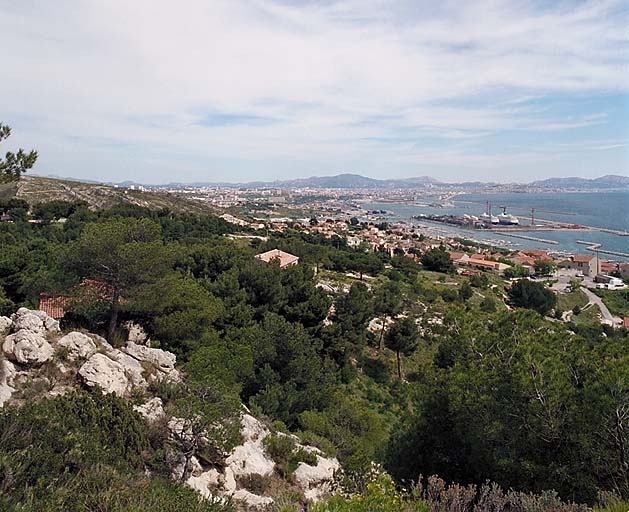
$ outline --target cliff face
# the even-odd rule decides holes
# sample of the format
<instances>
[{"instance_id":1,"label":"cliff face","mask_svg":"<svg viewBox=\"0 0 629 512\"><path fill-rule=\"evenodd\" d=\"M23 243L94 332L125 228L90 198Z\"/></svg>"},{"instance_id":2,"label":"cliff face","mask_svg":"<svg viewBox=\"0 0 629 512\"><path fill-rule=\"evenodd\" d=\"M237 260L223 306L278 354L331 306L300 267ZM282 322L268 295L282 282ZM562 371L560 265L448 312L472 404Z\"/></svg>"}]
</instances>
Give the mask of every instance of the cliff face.
<instances>
[{"instance_id":1,"label":"cliff face","mask_svg":"<svg viewBox=\"0 0 629 512\"><path fill-rule=\"evenodd\" d=\"M171 451L168 470L174 479L184 482L204 497L219 497L233 500L242 510L266 508L273 504L275 495L288 490L300 494L309 501L315 501L329 493L339 465L337 459L325 457L317 448L302 445L296 437L278 432L274 433L242 407L239 417L240 425L240 442L229 452L210 462L196 453L183 449L209 434L194 431L194 418L177 416L173 407L157 395L156 389L167 386L186 386L185 377L176 367L176 357L172 353L129 340L123 347L115 348L99 335L75 331L62 333L58 323L43 312L22 308L9 318L0 316L0 337L3 354L0 358L0 407L18 406L27 401L60 395L82 388L91 388L104 393L112 393L135 402L134 409L151 426L161 425L165 429ZM293 466L290 472L286 471L286 456L292 456ZM284 446L281 456L278 449L271 449L274 444ZM302 462L291 454L301 454Z\"/></svg>"}]
</instances>

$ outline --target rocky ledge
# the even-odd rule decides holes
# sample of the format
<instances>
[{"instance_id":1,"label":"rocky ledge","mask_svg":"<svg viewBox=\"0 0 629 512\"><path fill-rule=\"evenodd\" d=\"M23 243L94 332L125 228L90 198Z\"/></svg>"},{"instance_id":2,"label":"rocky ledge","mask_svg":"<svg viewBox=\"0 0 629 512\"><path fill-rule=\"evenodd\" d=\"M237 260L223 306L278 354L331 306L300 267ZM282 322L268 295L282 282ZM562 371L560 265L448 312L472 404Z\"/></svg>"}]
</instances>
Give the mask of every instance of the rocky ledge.
<instances>
[{"instance_id":1,"label":"rocky ledge","mask_svg":"<svg viewBox=\"0 0 629 512\"><path fill-rule=\"evenodd\" d=\"M114 393L123 397L130 397L139 390L146 394L153 383L166 381L179 382L184 378L176 367L175 354L128 340L122 348L115 348L99 335L75 331L62 333L58 322L42 312L21 308L9 318L0 316L0 341L4 338L0 360L0 408L6 404L18 404L28 399L62 394L80 386L99 389L104 393ZM185 483L205 497L216 496L233 499L244 510L257 510L266 509L273 504L273 497L254 493L243 484L256 479L280 478L277 473L277 464L265 449L264 439L272 433L264 424L248 413L243 406L241 421L241 443L233 449L220 466L207 467L195 458L191 461L192 471ZM315 501L330 493L335 474L341 467L336 459L327 457L317 448L300 444L298 438L287 434L277 433L276 435L290 437L296 449L310 454L309 463L299 462L292 475L290 485L303 494L306 500ZM166 414L161 398L154 396L133 408L150 423L164 422L173 437L181 435L183 420ZM173 478L181 479L183 466L173 468Z\"/></svg>"}]
</instances>

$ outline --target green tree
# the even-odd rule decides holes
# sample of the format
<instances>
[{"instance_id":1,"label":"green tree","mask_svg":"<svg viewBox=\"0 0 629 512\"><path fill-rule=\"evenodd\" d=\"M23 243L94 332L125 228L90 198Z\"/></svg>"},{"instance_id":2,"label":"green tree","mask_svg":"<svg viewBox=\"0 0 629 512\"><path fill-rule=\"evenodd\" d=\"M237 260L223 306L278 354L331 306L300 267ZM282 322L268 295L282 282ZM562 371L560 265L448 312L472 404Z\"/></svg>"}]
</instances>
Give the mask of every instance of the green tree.
<instances>
[{"instance_id":1,"label":"green tree","mask_svg":"<svg viewBox=\"0 0 629 512\"><path fill-rule=\"evenodd\" d=\"M431 249L422 255L421 260L422 265L428 270L445 273L454 273L455 269L454 265L444 246L439 246L441 247Z\"/></svg>"},{"instance_id":2,"label":"green tree","mask_svg":"<svg viewBox=\"0 0 629 512\"><path fill-rule=\"evenodd\" d=\"M220 462L226 453L229 453L239 440L240 434L240 406L238 398L217 381L209 385L196 384L182 384L175 401L175 414L180 420L177 425L172 431L177 447L184 457L184 461L180 479L182 483L188 480L192 470L192 458L202 454L204 459L214 463Z\"/></svg>"},{"instance_id":3,"label":"green tree","mask_svg":"<svg viewBox=\"0 0 629 512\"><path fill-rule=\"evenodd\" d=\"M543 315L547 314L555 305L557 301L555 294L541 283L536 282L526 279L522 279L512 285L508 293L511 301L514 306L532 309Z\"/></svg>"},{"instance_id":4,"label":"green tree","mask_svg":"<svg viewBox=\"0 0 629 512\"><path fill-rule=\"evenodd\" d=\"M388 281L378 289L374 296L374 313L379 316L382 324L382 328L380 333L378 346L381 351L384 338L384 334L386 329L386 319L390 316L392 317L399 314L402 305L401 298L401 289L399 284L394 281Z\"/></svg>"},{"instance_id":5,"label":"green tree","mask_svg":"<svg viewBox=\"0 0 629 512\"><path fill-rule=\"evenodd\" d=\"M69 247L64 264L66 270L80 278L89 278L103 285L102 293L109 305L109 318L107 334L110 341L116 329L122 299L130 301L136 288L161 278L174 264L174 256L161 241L160 226L149 219L113 218L103 222L87 224L79 239Z\"/></svg>"},{"instance_id":6,"label":"green tree","mask_svg":"<svg viewBox=\"0 0 629 512\"><path fill-rule=\"evenodd\" d=\"M385 340L385 346L396 353L398 378L402 380L402 374L401 355L408 356L412 355L418 347L419 339L419 333L415 321L411 318L402 318L395 321L387 333Z\"/></svg>"},{"instance_id":7,"label":"green tree","mask_svg":"<svg viewBox=\"0 0 629 512\"><path fill-rule=\"evenodd\" d=\"M494 312L496 309L496 303L494 299L490 297L487 297L483 298L479 305L481 311L489 313Z\"/></svg>"},{"instance_id":8,"label":"green tree","mask_svg":"<svg viewBox=\"0 0 629 512\"><path fill-rule=\"evenodd\" d=\"M38 157L37 152L33 150L26 152L20 148L17 153L7 152L4 159L0 159L0 180L5 181L18 181L21 175L33 167ZM9 126L0 123L0 142L7 139L11 134L11 130Z\"/></svg>"},{"instance_id":9,"label":"green tree","mask_svg":"<svg viewBox=\"0 0 629 512\"><path fill-rule=\"evenodd\" d=\"M470 299L473 295L473 291L469 282L465 281L461 286L459 289L458 293L459 297L462 301L466 301Z\"/></svg>"},{"instance_id":10,"label":"green tree","mask_svg":"<svg viewBox=\"0 0 629 512\"><path fill-rule=\"evenodd\" d=\"M534 262L534 270L537 275L546 276L551 275L556 270L556 266L552 260L545 259L541 259Z\"/></svg>"}]
</instances>

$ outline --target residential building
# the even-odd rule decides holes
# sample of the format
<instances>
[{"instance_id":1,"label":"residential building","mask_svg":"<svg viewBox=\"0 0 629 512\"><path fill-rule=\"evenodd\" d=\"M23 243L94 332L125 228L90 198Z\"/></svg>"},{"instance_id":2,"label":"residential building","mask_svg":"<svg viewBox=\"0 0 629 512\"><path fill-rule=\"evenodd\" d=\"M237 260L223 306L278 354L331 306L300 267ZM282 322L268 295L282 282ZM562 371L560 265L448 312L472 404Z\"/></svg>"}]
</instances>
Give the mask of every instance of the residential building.
<instances>
[{"instance_id":1,"label":"residential building","mask_svg":"<svg viewBox=\"0 0 629 512\"><path fill-rule=\"evenodd\" d=\"M586 276L592 277L600 273L600 267L598 257L591 255L576 255L559 263L560 268L575 270Z\"/></svg>"},{"instance_id":2,"label":"residential building","mask_svg":"<svg viewBox=\"0 0 629 512\"><path fill-rule=\"evenodd\" d=\"M274 249L263 253L259 254L254 257L258 260L267 263L278 261L280 268L284 268L292 265L296 265L299 261L299 257L278 249Z\"/></svg>"}]
</instances>

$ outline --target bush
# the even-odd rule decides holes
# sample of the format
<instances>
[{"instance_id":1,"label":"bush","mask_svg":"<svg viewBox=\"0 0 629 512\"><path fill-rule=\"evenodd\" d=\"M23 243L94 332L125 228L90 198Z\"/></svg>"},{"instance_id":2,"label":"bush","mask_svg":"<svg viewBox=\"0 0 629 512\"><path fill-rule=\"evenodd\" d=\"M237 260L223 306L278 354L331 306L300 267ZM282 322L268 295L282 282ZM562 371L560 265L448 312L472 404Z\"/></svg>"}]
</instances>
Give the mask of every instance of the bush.
<instances>
[{"instance_id":1,"label":"bush","mask_svg":"<svg viewBox=\"0 0 629 512\"><path fill-rule=\"evenodd\" d=\"M524 279L513 284L509 291L509 296L514 306L532 309L543 315L549 312L555 305L557 300L555 295L552 291L547 289L543 284Z\"/></svg>"},{"instance_id":2,"label":"bush","mask_svg":"<svg viewBox=\"0 0 629 512\"><path fill-rule=\"evenodd\" d=\"M277 464L287 463L296 446L295 440L291 437L287 435L276 434L272 434L265 437L263 441L263 445L266 452Z\"/></svg>"}]
</instances>

